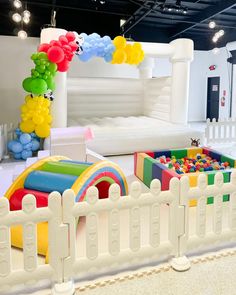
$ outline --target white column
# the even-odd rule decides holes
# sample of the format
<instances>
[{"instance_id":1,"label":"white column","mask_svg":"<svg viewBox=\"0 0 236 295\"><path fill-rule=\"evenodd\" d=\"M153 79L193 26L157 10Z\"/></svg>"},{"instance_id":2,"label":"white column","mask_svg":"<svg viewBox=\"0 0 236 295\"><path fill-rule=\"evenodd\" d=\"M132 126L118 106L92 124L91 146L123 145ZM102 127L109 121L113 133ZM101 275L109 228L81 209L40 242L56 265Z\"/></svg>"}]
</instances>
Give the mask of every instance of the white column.
<instances>
[{"instance_id":1,"label":"white column","mask_svg":"<svg viewBox=\"0 0 236 295\"><path fill-rule=\"evenodd\" d=\"M55 79L56 87L55 91L54 92L54 96L55 98L52 104L51 111L52 116L53 118L52 127L57 128L67 127L67 73L57 72ZM53 28L46 28L41 31L40 42L41 43L48 43L52 40L57 40L59 36L64 35L65 35L67 31L63 29Z\"/></svg>"},{"instance_id":2,"label":"white column","mask_svg":"<svg viewBox=\"0 0 236 295\"><path fill-rule=\"evenodd\" d=\"M144 61L138 66L139 70L139 78L142 79L148 79L152 78L153 71L154 65L154 59L150 57L145 57Z\"/></svg>"},{"instance_id":3,"label":"white column","mask_svg":"<svg viewBox=\"0 0 236 295\"><path fill-rule=\"evenodd\" d=\"M190 69L190 64L193 59L193 41L189 39L176 39L170 43L173 48L173 54L170 59L172 63L172 86L171 93L170 114L170 118L171 122L181 124L187 124L188 112L189 89Z\"/></svg>"}]
</instances>

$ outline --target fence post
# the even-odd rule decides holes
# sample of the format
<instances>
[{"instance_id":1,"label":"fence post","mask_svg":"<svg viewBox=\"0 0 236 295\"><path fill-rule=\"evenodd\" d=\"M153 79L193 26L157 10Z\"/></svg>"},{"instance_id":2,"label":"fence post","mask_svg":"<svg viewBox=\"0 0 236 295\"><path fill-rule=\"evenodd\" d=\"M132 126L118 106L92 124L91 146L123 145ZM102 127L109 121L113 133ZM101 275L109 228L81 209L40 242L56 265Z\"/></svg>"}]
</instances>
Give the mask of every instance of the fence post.
<instances>
[{"instance_id":1,"label":"fence post","mask_svg":"<svg viewBox=\"0 0 236 295\"><path fill-rule=\"evenodd\" d=\"M170 239L174 247L174 253L175 257L171 259L170 263L173 269L177 271L186 271L191 267L189 259L184 255L185 250L186 246L186 241L187 241L185 237L187 228L186 222L187 216L186 212L188 211L188 206L186 206L187 193L185 197L181 193L181 182L177 178L173 178L170 182L170 191L174 197L174 199L170 205L170 221L169 223ZM186 192L187 192L188 188L188 184L185 180L184 187Z\"/></svg>"},{"instance_id":2,"label":"fence post","mask_svg":"<svg viewBox=\"0 0 236 295\"><path fill-rule=\"evenodd\" d=\"M49 197L48 207L49 207L53 215L53 217L49 220L48 224L49 232L48 230L49 238L49 265L53 268L54 272L54 283L52 289L52 295L72 295L75 293L75 289L74 285L72 281L65 281L64 276L64 259L69 256L68 226L63 223L63 218L62 211L63 213L62 204L62 199L61 195L57 192L52 192Z\"/></svg>"}]
</instances>

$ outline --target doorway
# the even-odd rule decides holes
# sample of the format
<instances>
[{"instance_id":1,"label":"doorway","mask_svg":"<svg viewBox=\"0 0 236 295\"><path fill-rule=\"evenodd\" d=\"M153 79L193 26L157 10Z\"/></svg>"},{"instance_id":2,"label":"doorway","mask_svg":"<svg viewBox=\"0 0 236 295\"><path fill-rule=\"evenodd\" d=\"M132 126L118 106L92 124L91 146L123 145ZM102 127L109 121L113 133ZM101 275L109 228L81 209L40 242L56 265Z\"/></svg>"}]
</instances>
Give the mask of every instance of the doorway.
<instances>
[{"instance_id":1,"label":"doorway","mask_svg":"<svg viewBox=\"0 0 236 295\"><path fill-rule=\"evenodd\" d=\"M207 103L207 118L211 119L211 121L214 117L217 121L219 118L219 108L220 84L220 77L210 77L208 78Z\"/></svg>"}]
</instances>

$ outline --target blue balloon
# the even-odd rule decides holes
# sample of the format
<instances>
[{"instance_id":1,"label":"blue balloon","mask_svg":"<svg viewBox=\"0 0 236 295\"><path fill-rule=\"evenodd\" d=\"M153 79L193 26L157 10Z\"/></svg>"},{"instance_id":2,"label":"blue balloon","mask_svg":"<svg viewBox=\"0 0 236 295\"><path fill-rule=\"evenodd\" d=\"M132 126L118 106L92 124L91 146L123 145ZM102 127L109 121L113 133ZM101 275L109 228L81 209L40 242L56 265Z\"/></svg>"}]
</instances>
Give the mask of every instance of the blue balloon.
<instances>
[{"instance_id":1,"label":"blue balloon","mask_svg":"<svg viewBox=\"0 0 236 295\"><path fill-rule=\"evenodd\" d=\"M23 144L23 149L26 150L32 150L32 146L33 146L32 142L30 142L28 143L24 145Z\"/></svg>"},{"instance_id":2,"label":"blue balloon","mask_svg":"<svg viewBox=\"0 0 236 295\"><path fill-rule=\"evenodd\" d=\"M104 60L107 62L111 62L113 58L113 55L111 54L107 54L104 56Z\"/></svg>"},{"instance_id":3,"label":"blue balloon","mask_svg":"<svg viewBox=\"0 0 236 295\"><path fill-rule=\"evenodd\" d=\"M13 141L9 141L7 145L8 149L11 151L12 151L12 147L16 141L12 140Z\"/></svg>"},{"instance_id":4,"label":"blue balloon","mask_svg":"<svg viewBox=\"0 0 236 295\"><path fill-rule=\"evenodd\" d=\"M81 36L85 39L89 36L85 33L81 33L80 36Z\"/></svg>"},{"instance_id":5,"label":"blue balloon","mask_svg":"<svg viewBox=\"0 0 236 295\"><path fill-rule=\"evenodd\" d=\"M40 144L38 140L34 139L32 141L32 145L31 149L32 151L36 151L39 150L40 146Z\"/></svg>"},{"instance_id":6,"label":"blue balloon","mask_svg":"<svg viewBox=\"0 0 236 295\"><path fill-rule=\"evenodd\" d=\"M87 52L88 53L84 52L82 52L84 53L78 56L81 61L86 62L93 56Z\"/></svg>"},{"instance_id":7,"label":"blue balloon","mask_svg":"<svg viewBox=\"0 0 236 295\"><path fill-rule=\"evenodd\" d=\"M22 159L26 160L27 158L32 157L32 151L24 150L23 150L21 154Z\"/></svg>"},{"instance_id":8,"label":"blue balloon","mask_svg":"<svg viewBox=\"0 0 236 295\"><path fill-rule=\"evenodd\" d=\"M24 134L21 134L19 139L21 144L25 145L26 144L30 143L31 141L31 135L27 133L22 133Z\"/></svg>"},{"instance_id":9,"label":"blue balloon","mask_svg":"<svg viewBox=\"0 0 236 295\"><path fill-rule=\"evenodd\" d=\"M115 50L115 46L112 44L108 44L110 45L106 46L105 51L107 53L113 53Z\"/></svg>"},{"instance_id":10,"label":"blue balloon","mask_svg":"<svg viewBox=\"0 0 236 295\"><path fill-rule=\"evenodd\" d=\"M15 159L21 159L21 153L14 153L13 155Z\"/></svg>"},{"instance_id":11,"label":"blue balloon","mask_svg":"<svg viewBox=\"0 0 236 295\"><path fill-rule=\"evenodd\" d=\"M99 39L102 37L100 35L96 33L92 33L91 35L90 33L90 37L95 39Z\"/></svg>"},{"instance_id":12,"label":"blue balloon","mask_svg":"<svg viewBox=\"0 0 236 295\"><path fill-rule=\"evenodd\" d=\"M13 141L15 142L13 143L11 149L14 154L17 153L21 153L23 149L23 147L21 143L17 141Z\"/></svg>"},{"instance_id":13,"label":"blue balloon","mask_svg":"<svg viewBox=\"0 0 236 295\"><path fill-rule=\"evenodd\" d=\"M106 45L110 44L112 42L110 37L108 36L104 36L102 39L103 43Z\"/></svg>"},{"instance_id":14,"label":"blue balloon","mask_svg":"<svg viewBox=\"0 0 236 295\"><path fill-rule=\"evenodd\" d=\"M33 138L37 137L35 133L33 132L29 134L31 135L30 136Z\"/></svg>"}]
</instances>

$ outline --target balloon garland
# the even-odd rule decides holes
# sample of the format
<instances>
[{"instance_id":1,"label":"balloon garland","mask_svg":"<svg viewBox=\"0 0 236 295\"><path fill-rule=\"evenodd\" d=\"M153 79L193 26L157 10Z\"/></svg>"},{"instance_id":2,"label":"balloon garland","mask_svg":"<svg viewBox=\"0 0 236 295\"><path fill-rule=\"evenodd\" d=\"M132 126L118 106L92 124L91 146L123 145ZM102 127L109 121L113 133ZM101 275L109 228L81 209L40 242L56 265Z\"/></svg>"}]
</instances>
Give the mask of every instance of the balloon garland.
<instances>
[{"instance_id":1,"label":"balloon garland","mask_svg":"<svg viewBox=\"0 0 236 295\"><path fill-rule=\"evenodd\" d=\"M118 36L112 41L109 36L105 36L101 37L99 34L95 33L88 35L85 32L79 35L75 32L67 32L66 34L59 37L58 40L53 40L49 43L44 43L39 46L37 52L32 54L31 58L35 66L31 71L31 76L24 79L22 83L23 89L30 94L25 97L25 101L21 108L21 121L19 127L15 131L16 138L8 143L8 150L12 152L15 159L25 159L32 157L33 153L39 150L40 146L40 141L50 135L50 129L53 118L50 113L51 102L53 98L52 94L56 87L54 80L57 72L67 72L69 68L70 63L76 54L82 62L87 62L93 57L99 57L104 59L104 61L114 64L119 64L126 63L132 65L137 65L143 61L144 55L141 44L139 43L128 44L124 37Z\"/></svg>"}]
</instances>

